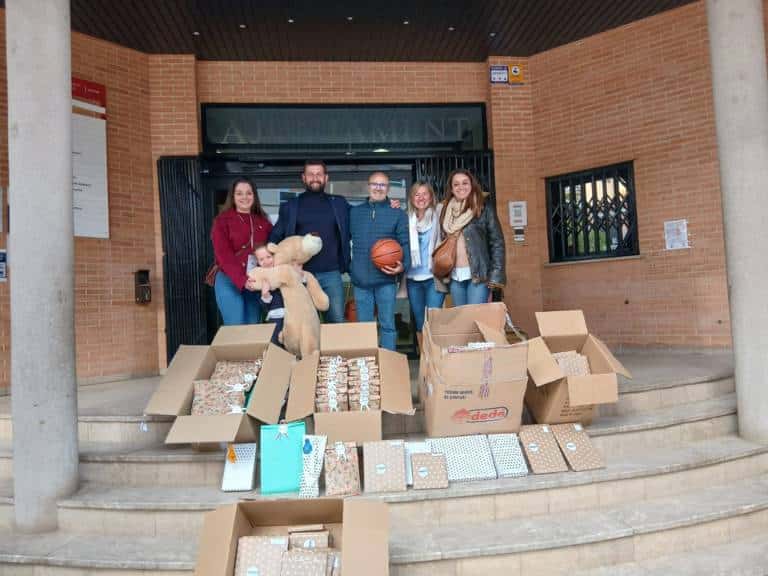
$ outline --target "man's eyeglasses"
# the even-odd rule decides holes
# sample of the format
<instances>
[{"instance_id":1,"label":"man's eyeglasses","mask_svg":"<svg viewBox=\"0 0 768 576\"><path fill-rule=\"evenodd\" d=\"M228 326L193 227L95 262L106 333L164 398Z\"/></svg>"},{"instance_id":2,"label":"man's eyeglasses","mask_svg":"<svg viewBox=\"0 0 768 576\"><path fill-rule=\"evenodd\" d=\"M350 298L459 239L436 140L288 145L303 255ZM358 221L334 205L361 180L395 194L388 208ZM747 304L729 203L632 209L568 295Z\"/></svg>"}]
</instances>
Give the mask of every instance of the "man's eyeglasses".
<instances>
[{"instance_id":1,"label":"man's eyeglasses","mask_svg":"<svg viewBox=\"0 0 768 576\"><path fill-rule=\"evenodd\" d=\"M368 185L369 187L380 190L385 189L388 187L388 183L376 182L369 182Z\"/></svg>"}]
</instances>

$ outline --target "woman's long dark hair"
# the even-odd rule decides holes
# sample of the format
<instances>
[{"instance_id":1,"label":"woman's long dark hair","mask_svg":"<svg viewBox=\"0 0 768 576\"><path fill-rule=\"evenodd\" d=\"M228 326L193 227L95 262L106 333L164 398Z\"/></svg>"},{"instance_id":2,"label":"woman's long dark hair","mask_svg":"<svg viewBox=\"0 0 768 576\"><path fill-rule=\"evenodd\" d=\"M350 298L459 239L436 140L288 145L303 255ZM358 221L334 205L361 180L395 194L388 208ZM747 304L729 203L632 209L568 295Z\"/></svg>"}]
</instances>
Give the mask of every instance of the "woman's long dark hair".
<instances>
[{"instance_id":1,"label":"woman's long dark hair","mask_svg":"<svg viewBox=\"0 0 768 576\"><path fill-rule=\"evenodd\" d=\"M257 188L250 179L243 177L239 177L232 182L222 208L222 212L235 208L234 199L234 191L238 185L244 183L250 186L254 195L254 201L251 207L251 214L255 214L262 217L267 218L267 214L262 207L258 194Z\"/></svg>"},{"instance_id":2,"label":"woman's long dark hair","mask_svg":"<svg viewBox=\"0 0 768 576\"><path fill-rule=\"evenodd\" d=\"M458 175L465 175L469 178L471 186L471 191L468 197L464 210L472 210L474 218L478 218L481 214L483 210L486 197L478 180L468 169L460 168L452 171L448 176L446 183L446 190L445 197L443 201L443 219L447 211L448 204L453 196L452 191L452 185L454 177Z\"/></svg>"}]
</instances>

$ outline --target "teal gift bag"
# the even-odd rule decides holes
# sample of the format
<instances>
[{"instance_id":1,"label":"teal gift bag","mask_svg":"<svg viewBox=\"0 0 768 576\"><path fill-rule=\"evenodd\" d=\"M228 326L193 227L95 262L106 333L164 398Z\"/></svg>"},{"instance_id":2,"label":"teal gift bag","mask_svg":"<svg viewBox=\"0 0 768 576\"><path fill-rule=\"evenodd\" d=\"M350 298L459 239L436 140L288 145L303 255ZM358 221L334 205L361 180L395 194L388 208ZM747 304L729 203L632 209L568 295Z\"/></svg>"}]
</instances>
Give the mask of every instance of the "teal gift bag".
<instances>
[{"instance_id":1,"label":"teal gift bag","mask_svg":"<svg viewBox=\"0 0 768 576\"><path fill-rule=\"evenodd\" d=\"M260 467L261 493L266 494L299 492L303 467L302 446L305 433L305 423L301 421L288 424L268 425L262 425L260 431Z\"/></svg>"}]
</instances>

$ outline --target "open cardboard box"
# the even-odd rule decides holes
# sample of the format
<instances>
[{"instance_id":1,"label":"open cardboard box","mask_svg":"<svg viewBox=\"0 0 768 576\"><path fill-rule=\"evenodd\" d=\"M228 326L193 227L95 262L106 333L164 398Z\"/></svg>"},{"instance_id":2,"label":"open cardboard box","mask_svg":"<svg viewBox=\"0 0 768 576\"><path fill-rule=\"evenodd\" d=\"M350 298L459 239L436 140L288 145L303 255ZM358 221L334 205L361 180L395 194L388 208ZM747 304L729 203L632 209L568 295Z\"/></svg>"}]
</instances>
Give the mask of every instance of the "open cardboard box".
<instances>
[{"instance_id":1,"label":"open cardboard box","mask_svg":"<svg viewBox=\"0 0 768 576\"><path fill-rule=\"evenodd\" d=\"M382 439L382 412L411 415L415 412L412 403L409 368L406 355L379 348L376 322L361 322L363 323L321 324L321 336L320 351L297 362L292 372L286 417L288 421L300 420L313 415L315 434L326 435L329 443L337 441L351 441L359 443ZM381 410L325 412L315 412L315 391L319 356L339 355L345 358L375 355L380 369Z\"/></svg>"},{"instance_id":2,"label":"open cardboard box","mask_svg":"<svg viewBox=\"0 0 768 576\"><path fill-rule=\"evenodd\" d=\"M324 524L331 533L333 548L341 550L341 570L343 574L374 576L385 576L389 574L389 518L386 503L361 499L341 499L330 498L313 500L267 500L255 502L242 502L222 507L205 515L195 572L195 576L234 576L238 539L243 536L258 535L287 535L290 526Z\"/></svg>"},{"instance_id":3,"label":"open cardboard box","mask_svg":"<svg viewBox=\"0 0 768 576\"><path fill-rule=\"evenodd\" d=\"M425 408L426 432L431 437L493 433L517 432L520 428L527 375L527 347L525 343L512 345L508 344L505 333L507 310L503 303L489 303L442 309L428 309L424 325L419 387L421 400ZM464 347L471 343L494 343L492 348L450 352L450 346Z\"/></svg>"},{"instance_id":4,"label":"open cardboard box","mask_svg":"<svg viewBox=\"0 0 768 576\"><path fill-rule=\"evenodd\" d=\"M270 342L275 324L259 325L225 326L220 328L210 346L181 346L177 352L145 410L145 414L177 416L175 421L165 440L166 444L192 443L197 444L228 442L255 442L258 435L258 424L252 419L271 424L278 422L283 400L288 388L294 356ZM254 360L263 359L262 367L254 386L246 414L235 414L204 416L190 416L194 388L193 381L208 379L214 371L217 362L221 360Z\"/></svg>"},{"instance_id":5,"label":"open cardboard box","mask_svg":"<svg viewBox=\"0 0 768 576\"><path fill-rule=\"evenodd\" d=\"M537 312L536 316L540 337L528 341L528 372L530 377L525 397L525 401L537 422L551 424L573 422L588 424L592 421L596 404L615 403L618 399L618 374L631 378L630 374L614 356L603 342L588 332L583 312L579 310L567 311ZM591 374L587 376L565 376L551 354L574 350L588 357Z\"/></svg>"}]
</instances>

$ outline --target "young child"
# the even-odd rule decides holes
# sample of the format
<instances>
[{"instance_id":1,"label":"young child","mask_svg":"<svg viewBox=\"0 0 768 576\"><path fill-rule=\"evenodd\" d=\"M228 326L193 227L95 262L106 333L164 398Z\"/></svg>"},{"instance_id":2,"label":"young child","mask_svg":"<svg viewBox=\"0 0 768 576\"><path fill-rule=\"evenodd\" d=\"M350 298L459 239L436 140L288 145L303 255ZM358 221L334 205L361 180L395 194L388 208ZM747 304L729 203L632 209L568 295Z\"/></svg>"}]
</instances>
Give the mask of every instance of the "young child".
<instances>
[{"instance_id":1,"label":"young child","mask_svg":"<svg viewBox=\"0 0 768 576\"><path fill-rule=\"evenodd\" d=\"M278 336L282 330L285 311L283 299L279 289L272 291L267 283L264 281L261 292L262 307L266 312L265 322L274 322L276 326L272 336L271 341L282 348L282 344L278 341ZM255 246L254 253L258 267L270 268L274 266L274 258L267 248L266 243Z\"/></svg>"}]
</instances>

